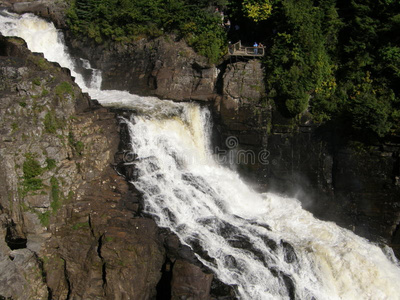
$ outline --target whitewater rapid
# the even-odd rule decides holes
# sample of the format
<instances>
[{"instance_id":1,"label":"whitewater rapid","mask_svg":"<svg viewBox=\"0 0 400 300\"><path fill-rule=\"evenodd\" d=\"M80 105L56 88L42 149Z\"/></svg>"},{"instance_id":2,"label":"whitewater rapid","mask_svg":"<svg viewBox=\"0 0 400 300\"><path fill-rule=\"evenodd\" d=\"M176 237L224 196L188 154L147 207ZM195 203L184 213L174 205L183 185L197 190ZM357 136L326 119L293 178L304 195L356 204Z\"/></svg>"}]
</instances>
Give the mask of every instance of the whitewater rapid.
<instances>
[{"instance_id":1,"label":"whitewater rapid","mask_svg":"<svg viewBox=\"0 0 400 300\"><path fill-rule=\"evenodd\" d=\"M91 68L89 62L84 62L85 67L93 70L92 80L85 79L75 71L74 63L63 43L62 35L51 24L31 15L18 16L0 14L0 31L3 35L23 37L32 51L44 53L46 58L72 70L77 82L85 92L104 105L128 108L136 111L133 119L125 119L131 134L133 152L140 158L136 163L138 177L134 184L143 194L146 212L152 215L160 227L168 227L177 234L181 241L194 249L198 258L215 273L220 280L234 287L239 299L293 299L394 300L399 299L400 267L395 258L389 259L381 249L349 231L339 227L333 223L320 221L302 208L298 200L270 193L258 194L242 181L237 173L218 164L218 160L212 152L210 143L211 119L208 109L192 103L175 103L150 97L142 97L122 91L101 91L101 72Z\"/></svg>"}]
</instances>

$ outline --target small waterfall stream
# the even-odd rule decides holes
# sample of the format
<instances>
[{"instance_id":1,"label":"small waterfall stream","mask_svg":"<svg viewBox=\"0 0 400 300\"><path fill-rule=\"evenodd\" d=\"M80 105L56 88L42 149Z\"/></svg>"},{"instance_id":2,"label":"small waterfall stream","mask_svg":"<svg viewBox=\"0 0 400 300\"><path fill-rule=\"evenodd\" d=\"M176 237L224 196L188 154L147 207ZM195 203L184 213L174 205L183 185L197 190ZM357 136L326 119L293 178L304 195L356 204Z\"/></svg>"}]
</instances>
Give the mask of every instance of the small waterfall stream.
<instances>
[{"instance_id":1,"label":"small waterfall stream","mask_svg":"<svg viewBox=\"0 0 400 300\"><path fill-rule=\"evenodd\" d=\"M132 150L139 158L135 163L138 170L138 177L134 184L144 195L145 211L152 215L160 227L167 227L178 235L182 242L192 247L200 261L212 270L220 280L235 287L238 298L251 300L266 299L344 299L399 300L400 267L396 259L389 259L379 247L333 223L320 221L302 208L298 200L270 193L258 194L243 182L237 173L219 165L211 150L210 141L210 114L208 110L192 103L176 103L149 97L142 97L122 91L100 91L101 71L93 70L93 80L90 84L74 71L74 64L63 43L62 36L51 24L32 15L17 16L10 14L0 14L0 31L3 35L23 37L32 51L43 52L46 58L72 70L77 82L85 92L105 106L122 107L135 110L138 114L130 120L126 119L132 138ZM85 62L84 67L91 69L90 64Z\"/></svg>"}]
</instances>

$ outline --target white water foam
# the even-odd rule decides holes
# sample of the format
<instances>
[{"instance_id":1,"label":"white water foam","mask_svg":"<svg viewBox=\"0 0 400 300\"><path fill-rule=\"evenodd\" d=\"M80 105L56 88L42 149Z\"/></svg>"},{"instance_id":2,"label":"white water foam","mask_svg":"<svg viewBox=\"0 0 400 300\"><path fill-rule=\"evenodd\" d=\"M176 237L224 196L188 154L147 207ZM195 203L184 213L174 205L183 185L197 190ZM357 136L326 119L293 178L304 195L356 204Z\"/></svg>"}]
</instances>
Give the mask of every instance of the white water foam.
<instances>
[{"instance_id":1,"label":"white water foam","mask_svg":"<svg viewBox=\"0 0 400 300\"><path fill-rule=\"evenodd\" d=\"M302 209L299 201L269 193L258 195L241 181L237 173L216 164L207 148L207 135L192 133L202 131L208 118L207 110L194 106L182 113L182 119L194 121L188 124L175 119L161 120L136 117L130 128L135 152L142 158L137 164L140 171L136 185L144 194L147 211L154 216L160 226L172 229L183 241L197 250L199 259L217 274L219 279L236 287L240 299L331 299L399 299L398 288L400 269L387 258L380 248L333 223L317 220L308 212ZM292 281L294 286L292 291L288 287ZM202 117L192 118L196 114Z\"/></svg>"},{"instance_id":2,"label":"white water foam","mask_svg":"<svg viewBox=\"0 0 400 300\"><path fill-rule=\"evenodd\" d=\"M43 53L46 59L50 61L59 63L63 67L70 69L72 74L75 78L76 82L84 92L88 92L90 87L99 89L101 85L101 72L97 69L90 83L86 84L82 75L76 72L74 62L68 53L63 40L63 35L57 30L53 24L31 14L25 14L21 16L11 13L3 12L0 15L0 32L5 36L14 36L22 38L26 41L28 48L33 52ZM90 64L86 64L87 69L93 70L90 66Z\"/></svg>"},{"instance_id":3,"label":"white water foam","mask_svg":"<svg viewBox=\"0 0 400 300\"><path fill-rule=\"evenodd\" d=\"M78 84L93 97L105 105L129 108L138 112L131 123L127 119L131 133L133 150L140 157L136 164L140 176L134 183L144 194L145 210L154 217L160 226L168 227L180 237L181 241L193 247L197 252L198 258L216 274L220 280L235 287L239 299L349 299L394 300L399 299L400 268L395 258L388 259L381 249L356 235L331 223L318 220L301 208L299 201L269 193L257 194L241 181L237 173L218 165L212 157L209 147L209 111L194 104L180 104L132 95L121 91L100 91L97 83L88 88L79 74L74 74ZM59 34L53 25L31 15L17 16L0 16L0 31L4 35L15 35L26 38L28 46L32 51L43 52L47 59L58 62L63 66L73 69L72 59L68 56Z\"/></svg>"}]
</instances>

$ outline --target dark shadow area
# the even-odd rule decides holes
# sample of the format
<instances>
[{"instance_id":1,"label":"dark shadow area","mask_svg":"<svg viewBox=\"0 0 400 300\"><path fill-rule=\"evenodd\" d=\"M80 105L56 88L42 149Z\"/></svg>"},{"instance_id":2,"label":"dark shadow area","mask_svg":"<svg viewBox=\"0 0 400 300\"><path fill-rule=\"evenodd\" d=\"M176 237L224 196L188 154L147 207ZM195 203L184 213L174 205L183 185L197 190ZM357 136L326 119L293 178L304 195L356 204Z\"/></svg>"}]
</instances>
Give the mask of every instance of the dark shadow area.
<instances>
[{"instance_id":1,"label":"dark shadow area","mask_svg":"<svg viewBox=\"0 0 400 300\"><path fill-rule=\"evenodd\" d=\"M21 249L26 248L27 244L27 239L23 237L19 236L15 228L15 224L12 222L13 223L9 225L6 230L6 234L5 241L10 249L13 250Z\"/></svg>"},{"instance_id":2,"label":"dark shadow area","mask_svg":"<svg viewBox=\"0 0 400 300\"><path fill-rule=\"evenodd\" d=\"M162 274L161 278L156 287L157 293L156 299L159 300L170 300L171 298L171 290L172 272L173 264L169 258L167 257L164 264L163 263L162 270L161 269Z\"/></svg>"}]
</instances>

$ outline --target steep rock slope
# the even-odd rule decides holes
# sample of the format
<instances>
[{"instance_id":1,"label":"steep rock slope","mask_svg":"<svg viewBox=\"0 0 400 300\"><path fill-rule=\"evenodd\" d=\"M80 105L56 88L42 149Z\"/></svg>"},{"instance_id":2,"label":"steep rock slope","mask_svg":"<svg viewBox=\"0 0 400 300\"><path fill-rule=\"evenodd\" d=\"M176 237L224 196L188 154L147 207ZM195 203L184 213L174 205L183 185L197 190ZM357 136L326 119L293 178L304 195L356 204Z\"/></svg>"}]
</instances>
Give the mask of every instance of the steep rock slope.
<instances>
[{"instance_id":1,"label":"steep rock slope","mask_svg":"<svg viewBox=\"0 0 400 300\"><path fill-rule=\"evenodd\" d=\"M129 165L124 165L124 155L130 142L126 124L117 122L121 117L129 117L131 112L117 111L111 112L92 101L82 93L71 77L69 71L45 60L42 55L30 53L22 39L0 37L0 101L1 131L0 162L1 167L0 198L0 298L25 299L178 299L194 296L200 299L234 299L233 290L216 280L197 260L190 248L181 245L177 237L169 232L158 228L153 220L141 215L141 195L126 181L130 179ZM119 176L115 169L125 176Z\"/></svg>"},{"instance_id":2,"label":"steep rock slope","mask_svg":"<svg viewBox=\"0 0 400 300\"><path fill-rule=\"evenodd\" d=\"M138 199L122 177L118 176L111 167L119 142L118 126L114 114L101 107L90 102L71 79L69 71L46 61L41 55L29 53L21 39L0 37L1 144L0 149L1 178L0 187L0 265L0 296L16 299L92 299L96 298L115 299L142 299L155 297L165 253L156 225L151 219L137 218L134 202Z\"/></svg>"}]
</instances>

